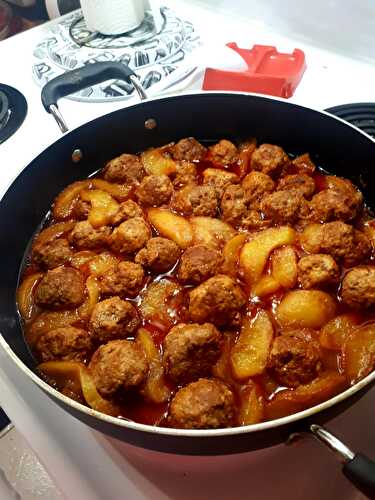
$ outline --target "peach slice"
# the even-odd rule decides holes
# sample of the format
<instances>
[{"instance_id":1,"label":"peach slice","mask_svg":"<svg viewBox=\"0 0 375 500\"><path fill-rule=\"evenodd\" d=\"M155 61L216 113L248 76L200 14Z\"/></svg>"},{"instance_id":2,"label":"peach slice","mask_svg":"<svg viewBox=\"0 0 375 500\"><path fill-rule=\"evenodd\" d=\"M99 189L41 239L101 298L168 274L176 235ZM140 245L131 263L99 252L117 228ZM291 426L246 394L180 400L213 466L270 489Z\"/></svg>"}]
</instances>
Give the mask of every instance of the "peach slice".
<instances>
[{"instance_id":1,"label":"peach slice","mask_svg":"<svg viewBox=\"0 0 375 500\"><path fill-rule=\"evenodd\" d=\"M240 335L232 350L231 359L233 375L237 380L243 380L253 376L262 374L266 367L274 332L272 324L267 311L260 311L254 320L245 319Z\"/></svg>"},{"instance_id":2,"label":"peach slice","mask_svg":"<svg viewBox=\"0 0 375 500\"><path fill-rule=\"evenodd\" d=\"M150 222L158 232L161 235L172 240L182 248L186 248L192 244L193 238L193 230L191 225L188 220L166 209L152 208L148 210L148 218Z\"/></svg>"}]
</instances>

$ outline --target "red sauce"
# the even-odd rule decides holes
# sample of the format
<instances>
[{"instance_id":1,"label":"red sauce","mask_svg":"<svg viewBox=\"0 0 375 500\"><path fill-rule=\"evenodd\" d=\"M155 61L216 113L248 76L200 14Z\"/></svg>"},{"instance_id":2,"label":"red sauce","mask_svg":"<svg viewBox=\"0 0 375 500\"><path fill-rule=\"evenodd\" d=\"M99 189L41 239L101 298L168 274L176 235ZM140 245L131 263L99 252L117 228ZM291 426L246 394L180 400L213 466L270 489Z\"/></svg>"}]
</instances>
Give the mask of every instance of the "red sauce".
<instances>
[{"instance_id":1,"label":"red sauce","mask_svg":"<svg viewBox=\"0 0 375 500\"><path fill-rule=\"evenodd\" d=\"M188 294L191 286L182 286L182 292L177 294L168 300L168 310L167 317L161 313L142 319L142 325L150 334L160 352L162 352L162 343L170 328L177 323L189 321L188 312ZM151 425L165 425L165 419L168 408L168 403L158 404L147 402L139 395L131 395L126 401L121 404L122 411L120 417ZM277 292L263 298L249 299L243 312L251 318L255 318L260 310L269 311L272 318L275 307L279 304L287 290L281 288ZM197 168L199 182L203 183L203 172L208 168L215 168L235 172L241 179L245 176L248 170L252 152L251 150L246 158L247 152L243 153L238 163L225 167L214 164L208 158L195 163ZM253 382L259 385L265 399L270 398L284 388L275 382L267 372L262 375L252 378ZM25 334L32 347L38 337L37 333L43 331L43 325L35 332L36 325L40 318L41 309L34 307L34 314L25 327ZM247 387L248 381L241 383L235 380L232 375L229 361L227 360L225 372L226 376L225 380L233 387L239 405L243 389ZM342 370L340 353L323 350L323 362L328 368ZM171 272L157 276L148 274L145 280L145 287L151 282L166 278L177 283L176 275L177 271L177 265ZM319 172L313 174L317 192L327 188L326 176ZM349 308L343 305L340 299L339 290L332 288L328 291L337 298L338 306L338 314L350 312ZM357 313L359 324L375 319L374 314L362 312ZM39 270L34 262L25 267L23 279ZM239 271L237 278L237 282L242 288L246 295L250 296L250 291ZM88 329L88 321L78 319L71 323ZM144 292L143 290L137 297L130 299L136 306L141 303ZM89 274L89 267L87 263L81 266L80 270L86 278ZM294 248L299 258L306 254L301 247L296 244ZM240 328L232 330L232 345L239 333ZM270 258L264 273L271 274ZM168 380L167 382L173 393L178 389ZM273 319L276 332L280 331L279 327ZM108 252L107 248L94 251L99 254L103 250ZM134 190L130 193L130 198L134 200ZM114 254L114 256L123 259L124 256ZM157 231L153 230L153 235L157 235Z\"/></svg>"}]
</instances>

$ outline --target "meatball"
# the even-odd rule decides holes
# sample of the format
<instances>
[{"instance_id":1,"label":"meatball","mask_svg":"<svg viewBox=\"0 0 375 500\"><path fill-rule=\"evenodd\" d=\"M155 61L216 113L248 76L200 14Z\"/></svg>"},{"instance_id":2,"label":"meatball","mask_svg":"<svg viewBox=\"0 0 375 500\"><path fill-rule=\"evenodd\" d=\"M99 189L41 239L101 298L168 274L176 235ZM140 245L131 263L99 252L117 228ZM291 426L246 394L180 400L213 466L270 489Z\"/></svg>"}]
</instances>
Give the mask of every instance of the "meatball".
<instances>
[{"instance_id":1,"label":"meatball","mask_svg":"<svg viewBox=\"0 0 375 500\"><path fill-rule=\"evenodd\" d=\"M99 228L95 228L87 221L83 221L75 224L73 229L69 236L69 240L71 244L80 249L90 249L101 248L106 246L108 242L108 237L110 236L111 230L108 226L104 226Z\"/></svg>"},{"instance_id":2,"label":"meatball","mask_svg":"<svg viewBox=\"0 0 375 500\"><path fill-rule=\"evenodd\" d=\"M210 147L209 150L210 160L214 163L223 166L227 166L237 162L239 158L238 148L231 142L227 140L221 140L216 144Z\"/></svg>"},{"instance_id":3,"label":"meatball","mask_svg":"<svg viewBox=\"0 0 375 500\"><path fill-rule=\"evenodd\" d=\"M139 251L135 258L135 262L142 265L148 269L156 273L161 273L169 271L176 263L180 256L180 249L176 243L168 239L160 237L156 237L150 239L147 243L145 248Z\"/></svg>"},{"instance_id":4,"label":"meatball","mask_svg":"<svg viewBox=\"0 0 375 500\"><path fill-rule=\"evenodd\" d=\"M201 144L193 137L189 137L181 140L172 148L172 155L175 160L197 161L202 160L206 153L206 148Z\"/></svg>"},{"instance_id":5,"label":"meatball","mask_svg":"<svg viewBox=\"0 0 375 500\"><path fill-rule=\"evenodd\" d=\"M285 165L282 172L282 175L302 174L311 175L315 172L316 168L315 164L312 161L308 153L306 153L297 157L290 162Z\"/></svg>"},{"instance_id":6,"label":"meatball","mask_svg":"<svg viewBox=\"0 0 375 500\"><path fill-rule=\"evenodd\" d=\"M234 395L227 385L220 381L215 379L201 379L190 384L179 390L171 401L168 418L168 422L171 427L190 429L203 429L229 427L233 425L234 421L235 410Z\"/></svg>"},{"instance_id":7,"label":"meatball","mask_svg":"<svg viewBox=\"0 0 375 500\"><path fill-rule=\"evenodd\" d=\"M111 182L128 183L133 184L141 181L145 174L145 171L140 158L135 155L123 154L118 157L108 162L104 170L104 179Z\"/></svg>"},{"instance_id":8,"label":"meatball","mask_svg":"<svg viewBox=\"0 0 375 500\"><path fill-rule=\"evenodd\" d=\"M74 205L73 212L74 217L79 220L85 220L88 218L91 208L91 203L88 201L83 200L79 197Z\"/></svg>"},{"instance_id":9,"label":"meatball","mask_svg":"<svg viewBox=\"0 0 375 500\"><path fill-rule=\"evenodd\" d=\"M275 189L275 184L271 177L261 172L254 171L250 173L243 179L242 184L243 189L244 189L249 206L254 209L258 209L260 205L261 200L264 195L269 194Z\"/></svg>"},{"instance_id":10,"label":"meatball","mask_svg":"<svg viewBox=\"0 0 375 500\"><path fill-rule=\"evenodd\" d=\"M221 211L223 220L236 227L240 225L242 220L246 215L248 210L246 202L244 189L238 185L229 185L225 190L221 200Z\"/></svg>"},{"instance_id":11,"label":"meatball","mask_svg":"<svg viewBox=\"0 0 375 500\"><path fill-rule=\"evenodd\" d=\"M274 177L280 174L282 170L290 161L288 156L285 152L281 147L269 144L263 144L258 148L256 149L252 155L251 162L251 166L253 170L261 171L263 173Z\"/></svg>"},{"instance_id":12,"label":"meatball","mask_svg":"<svg viewBox=\"0 0 375 500\"><path fill-rule=\"evenodd\" d=\"M311 201L311 215L310 219L315 222L327 222L340 220L343 221L351 221L357 214L357 207L356 207L349 203L349 199L344 193L330 189L326 189L314 195Z\"/></svg>"},{"instance_id":13,"label":"meatball","mask_svg":"<svg viewBox=\"0 0 375 500\"><path fill-rule=\"evenodd\" d=\"M282 224L294 224L300 219L306 218L308 214L308 204L307 202L300 193L292 190L293 191L277 191L264 197L261 204L261 208L266 218L272 220L272 222Z\"/></svg>"},{"instance_id":14,"label":"meatball","mask_svg":"<svg viewBox=\"0 0 375 500\"><path fill-rule=\"evenodd\" d=\"M241 228L248 230L257 230L264 229L270 226L272 221L266 218L263 213L257 210L248 210L245 216L241 222Z\"/></svg>"},{"instance_id":15,"label":"meatball","mask_svg":"<svg viewBox=\"0 0 375 500\"><path fill-rule=\"evenodd\" d=\"M225 190L229 185L234 184L238 184L240 180L238 176L234 173L219 169L213 168L209 168L204 170L203 175L203 184L208 185L214 187L216 194L219 200L221 198Z\"/></svg>"},{"instance_id":16,"label":"meatball","mask_svg":"<svg viewBox=\"0 0 375 500\"><path fill-rule=\"evenodd\" d=\"M125 338L134 335L140 323L137 311L133 305L129 302L121 300L119 297L113 297L99 302L94 308L89 323L89 329L94 340L100 343L104 343L111 340Z\"/></svg>"},{"instance_id":17,"label":"meatball","mask_svg":"<svg viewBox=\"0 0 375 500\"><path fill-rule=\"evenodd\" d=\"M214 217L217 215L218 203L215 187L202 185L200 186L188 186L177 192L175 194L172 201L172 207L178 212L185 215L205 216Z\"/></svg>"},{"instance_id":18,"label":"meatball","mask_svg":"<svg viewBox=\"0 0 375 500\"><path fill-rule=\"evenodd\" d=\"M32 252L33 261L41 267L43 268L52 269L59 266L64 264L70 261L72 254L69 244L67 240L63 238L60 238L41 244L36 243L33 248L33 254Z\"/></svg>"},{"instance_id":19,"label":"meatball","mask_svg":"<svg viewBox=\"0 0 375 500\"><path fill-rule=\"evenodd\" d=\"M334 190L338 192L344 193L348 201L348 204L357 209L360 207L363 202L363 196L361 192L354 186L350 180L335 176L326 176L325 180L327 184L328 189Z\"/></svg>"},{"instance_id":20,"label":"meatball","mask_svg":"<svg viewBox=\"0 0 375 500\"><path fill-rule=\"evenodd\" d=\"M126 253L128 254L136 252L142 248L151 237L151 232L149 227L143 218L135 217L124 222L115 228L109 239L109 243L112 249L116 252Z\"/></svg>"},{"instance_id":21,"label":"meatball","mask_svg":"<svg viewBox=\"0 0 375 500\"><path fill-rule=\"evenodd\" d=\"M315 288L324 285L333 284L337 283L340 277L340 270L334 259L330 255L316 254L302 257L298 263L298 279L303 289Z\"/></svg>"},{"instance_id":22,"label":"meatball","mask_svg":"<svg viewBox=\"0 0 375 500\"><path fill-rule=\"evenodd\" d=\"M213 366L221 355L221 334L212 324L206 323L201 325L197 324L180 324L172 328L164 339L163 346L164 354L163 361L166 371L170 378L177 383L186 383L197 379L203 376L210 375Z\"/></svg>"},{"instance_id":23,"label":"meatball","mask_svg":"<svg viewBox=\"0 0 375 500\"><path fill-rule=\"evenodd\" d=\"M277 187L277 190L282 190L286 191L291 190L296 191L309 200L314 193L316 187L315 182L313 178L306 174L294 174L292 175L287 175L280 180Z\"/></svg>"},{"instance_id":24,"label":"meatball","mask_svg":"<svg viewBox=\"0 0 375 500\"><path fill-rule=\"evenodd\" d=\"M149 366L145 354L138 344L133 341L123 340L114 340L100 347L94 354L89 365L93 380L98 391L104 398L109 398L119 396L123 392L139 387L146 379Z\"/></svg>"},{"instance_id":25,"label":"meatball","mask_svg":"<svg viewBox=\"0 0 375 500\"><path fill-rule=\"evenodd\" d=\"M144 178L141 183L136 190L136 194L138 201L144 205L151 206L160 206L167 203L170 199L173 193L173 186L168 176L166 175L149 175Z\"/></svg>"},{"instance_id":26,"label":"meatball","mask_svg":"<svg viewBox=\"0 0 375 500\"><path fill-rule=\"evenodd\" d=\"M77 361L84 362L92 348L92 344L90 336L87 331L70 326L49 330L40 337L36 345L36 351L39 358L42 362L55 361L55 360L72 361Z\"/></svg>"},{"instance_id":27,"label":"meatball","mask_svg":"<svg viewBox=\"0 0 375 500\"><path fill-rule=\"evenodd\" d=\"M143 217L143 212L141 208L133 200L128 200L120 204L117 212L112 218L112 225L118 225L123 222L130 219L137 217Z\"/></svg>"},{"instance_id":28,"label":"meatball","mask_svg":"<svg viewBox=\"0 0 375 500\"><path fill-rule=\"evenodd\" d=\"M274 378L282 385L293 388L310 382L317 377L322 368L320 345L314 337L303 331L292 331L287 334L280 335L274 339L269 358L267 368Z\"/></svg>"},{"instance_id":29,"label":"meatball","mask_svg":"<svg viewBox=\"0 0 375 500\"><path fill-rule=\"evenodd\" d=\"M103 295L126 297L135 297L140 291L143 285L144 279L144 272L142 266L136 263L125 261L127 262L121 262L116 266L108 271L100 277L100 288Z\"/></svg>"},{"instance_id":30,"label":"meatball","mask_svg":"<svg viewBox=\"0 0 375 500\"><path fill-rule=\"evenodd\" d=\"M364 308L369 308L375 306L375 266L363 266L359 267L355 267L348 272L343 279L341 293L343 302L347 305L355 309Z\"/></svg>"},{"instance_id":31,"label":"meatball","mask_svg":"<svg viewBox=\"0 0 375 500\"><path fill-rule=\"evenodd\" d=\"M187 249L182 255L178 273L178 278L180 282L191 284L198 284L215 275L221 265L223 260L220 252L213 248L203 245L196 245Z\"/></svg>"},{"instance_id":32,"label":"meatball","mask_svg":"<svg viewBox=\"0 0 375 500\"><path fill-rule=\"evenodd\" d=\"M40 282L36 289L35 296L36 303L41 306L52 309L70 309L80 306L84 300L85 285L81 274L75 269L68 267L61 266L47 272L47 273Z\"/></svg>"},{"instance_id":33,"label":"meatball","mask_svg":"<svg viewBox=\"0 0 375 500\"><path fill-rule=\"evenodd\" d=\"M209 322L219 326L233 324L239 321L239 310L242 308L246 301L245 297L241 289L232 278L225 275L217 275L204 282L190 292L190 299L189 310L192 321L201 323L205 322Z\"/></svg>"},{"instance_id":34,"label":"meatball","mask_svg":"<svg viewBox=\"0 0 375 500\"><path fill-rule=\"evenodd\" d=\"M176 163L176 171L173 180L173 186L178 189L191 185L197 184L197 169L194 163L186 161L180 161Z\"/></svg>"},{"instance_id":35,"label":"meatball","mask_svg":"<svg viewBox=\"0 0 375 500\"><path fill-rule=\"evenodd\" d=\"M352 266L357 264L369 257L372 250L371 243L367 236L349 225L339 221L325 224L321 226L320 252L330 254L336 261L341 262L346 266Z\"/></svg>"}]
</instances>

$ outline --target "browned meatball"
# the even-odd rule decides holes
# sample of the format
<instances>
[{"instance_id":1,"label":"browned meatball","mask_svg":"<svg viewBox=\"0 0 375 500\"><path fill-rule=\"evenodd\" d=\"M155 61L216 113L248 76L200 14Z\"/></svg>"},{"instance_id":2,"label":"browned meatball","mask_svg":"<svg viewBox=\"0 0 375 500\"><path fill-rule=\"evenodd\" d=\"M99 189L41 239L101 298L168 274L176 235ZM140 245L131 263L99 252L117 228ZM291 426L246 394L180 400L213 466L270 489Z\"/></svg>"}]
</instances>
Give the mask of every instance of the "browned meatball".
<instances>
[{"instance_id":1,"label":"browned meatball","mask_svg":"<svg viewBox=\"0 0 375 500\"><path fill-rule=\"evenodd\" d=\"M35 300L37 304L43 307L54 309L69 309L77 307L83 303L85 287L83 279L80 273L76 269L61 266L47 272L47 273L40 282L36 289L35 296Z\"/></svg>"},{"instance_id":2,"label":"browned meatball","mask_svg":"<svg viewBox=\"0 0 375 500\"><path fill-rule=\"evenodd\" d=\"M203 175L203 184L211 186L215 188L216 194L219 200L221 198L226 188L227 187L232 184L238 184L240 179L236 174L220 169L213 168L209 168L204 170Z\"/></svg>"},{"instance_id":3,"label":"browned meatball","mask_svg":"<svg viewBox=\"0 0 375 500\"><path fill-rule=\"evenodd\" d=\"M168 203L173 193L173 186L168 176L164 175L149 175L144 178L141 183L136 190L136 194L138 201L144 205L149 206L159 206Z\"/></svg>"},{"instance_id":4,"label":"browned meatball","mask_svg":"<svg viewBox=\"0 0 375 500\"><path fill-rule=\"evenodd\" d=\"M145 381L149 366L145 354L136 342L125 340L114 340L100 347L94 354L89 365L90 370L96 387L99 393L105 398L110 398L120 396L122 392L137 388Z\"/></svg>"},{"instance_id":5,"label":"browned meatball","mask_svg":"<svg viewBox=\"0 0 375 500\"><path fill-rule=\"evenodd\" d=\"M282 224L294 224L300 219L306 218L308 214L308 204L307 202L300 193L292 190L293 191L277 191L264 197L261 204L261 208L266 218L272 220L272 222Z\"/></svg>"},{"instance_id":6,"label":"browned meatball","mask_svg":"<svg viewBox=\"0 0 375 500\"><path fill-rule=\"evenodd\" d=\"M295 174L291 175L287 175L280 180L277 187L277 190L282 190L286 191L291 190L299 192L303 196L308 199L313 195L316 187L314 179L310 176L306 174Z\"/></svg>"},{"instance_id":7,"label":"browned meatball","mask_svg":"<svg viewBox=\"0 0 375 500\"><path fill-rule=\"evenodd\" d=\"M69 326L66 327L58 328L45 333L40 337L36 345L36 351L39 358L42 362L55 361L55 360L72 361L79 361L84 362L92 348L92 344L90 336L86 330Z\"/></svg>"},{"instance_id":8,"label":"browned meatball","mask_svg":"<svg viewBox=\"0 0 375 500\"><path fill-rule=\"evenodd\" d=\"M226 384L216 379L201 379L184 387L177 392L171 402L169 411L168 422L171 427L189 429L204 429L228 427L232 426L234 422L235 409L234 398L233 394Z\"/></svg>"},{"instance_id":9,"label":"browned meatball","mask_svg":"<svg viewBox=\"0 0 375 500\"><path fill-rule=\"evenodd\" d=\"M197 161L202 160L206 153L206 148L201 144L193 137L188 138L182 139L173 147L172 151L172 155L175 160Z\"/></svg>"},{"instance_id":10,"label":"browned meatball","mask_svg":"<svg viewBox=\"0 0 375 500\"><path fill-rule=\"evenodd\" d=\"M33 247L32 255L34 262L43 268L52 269L68 262L72 256L72 252L70 248L69 244L67 240L63 238L60 238L41 244L36 243Z\"/></svg>"},{"instance_id":11,"label":"browned meatball","mask_svg":"<svg viewBox=\"0 0 375 500\"><path fill-rule=\"evenodd\" d=\"M363 195L358 189L350 180L343 178L335 176L326 176L325 179L328 189L334 190L342 193L346 196L350 205L354 208L359 208L363 201Z\"/></svg>"},{"instance_id":12,"label":"browned meatball","mask_svg":"<svg viewBox=\"0 0 375 500\"><path fill-rule=\"evenodd\" d=\"M357 208L350 204L348 198L341 192L329 189L320 192L313 196L310 207L311 207L311 214L310 219L315 222L326 222L339 220L344 221L351 221L357 214Z\"/></svg>"},{"instance_id":13,"label":"browned meatball","mask_svg":"<svg viewBox=\"0 0 375 500\"><path fill-rule=\"evenodd\" d=\"M79 220L85 220L88 218L91 208L91 203L88 201L82 200L79 196L74 206L73 213L74 217Z\"/></svg>"},{"instance_id":14,"label":"browned meatball","mask_svg":"<svg viewBox=\"0 0 375 500\"><path fill-rule=\"evenodd\" d=\"M137 311L133 305L129 302L121 300L119 297L113 297L97 303L91 315L89 325L89 329L94 340L101 343L107 342L111 340L125 338L134 335L140 323Z\"/></svg>"},{"instance_id":15,"label":"browned meatball","mask_svg":"<svg viewBox=\"0 0 375 500\"><path fill-rule=\"evenodd\" d=\"M145 171L140 158L135 155L123 154L118 157L108 162L104 170L104 179L111 182L128 183L133 184L141 181L145 174Z\"/></svg>"},{"instance_id":16,"label":"browned meatball","mask_svg":"<svg viewBox=\"0 0 375 500\"><path fill-rule=\"evenodd\" d=\"M141 265L131 262L121 262L116 266L108 271L100 277L100 288L103 295L112 296L116 295L124 298L129 297L135 297L142 288L144 280L144 272Z\"/></svg>"},{"instance_id":17,"label":"browned meatball","mask_svg":"<svg viewBox=\"0 0 375 500\"><path fill-rule=\"evenodd\" d=\"M88 249L101 248L106 246L108 242L108 238L111 232L111 230L108 226L104 226L99 228L95 228L87 221L83 221L75 224L73 229L69 236L69 240L71 244L80 249Z\"/></svg>"},{"instance_id":18,"label":"browned meatball","mask_svg":"<svg viewBox=\"0 0 375 500\"><path fill-rule=\"evenodd\" d=\"M370 256L372 250L371 243L365 234L355 229L351 226L342 222L337 221L325 224L322 225L322 233L320 247L320 252L330 254L336 261L341 262L346 266L352 266L357 264L366 259Z\"/></svg>"},{"instance_id":19,"label":"browned meatball","mask_svg":"<svg viewBox=\"0 0 375 500\"><path fill-rule=\"evenodd\" d=\"M329 255L319 254L302 257L298 263L298 279L302 287L305 289L315 288L324 285L333 284L337 283L340 277L340 270L334 259Z\"/></svg>"},{"instance_id":20,"label":"browned meatball","mask_svg":"<svg viewBox=\"0 0 375 500\"><path fill-rule=\"evenodd\" d=\"M217 275L204 282L190 292L190 299L189 310L192 321L201 323L205 322L209 322L219 326L226 325L238 322L239 316L239 310L242 308L246 301L245 297L241 289L232 278L224 275Z\"/></svg>"},{"instance_id":21,"label":"browned meatball","mask_svg":"<svg viewBox=\"0 0 375 500\"><path fill-rule=\"evenodd\" d=\"M290 162L285 165L282 172L282 175L302 174L311 175L315 173L316 167L312 161L308 153L306 153L297 157Z\"/></svg>"},{"instance_id":22,"label":"browned meatball","mask_svg":"<svg viewBox=\"0 0 375 500\"><path fill-rule=\"evenodd\" d=\"M280 384L289 387L296 387L310 382L317 377L322 368L320 345L309 332L301 331L292 331L287 334L281 335L275 338L272 346L268 363L268 370Z\"/></svg>"},{"instance_id":23,"label":"browned meatball","mask_svg":"<svg viewBox=\"0 0 375 500\"><path fill-rule=\"evenodd\" d=\"M135 202L131 200L127 200L119 205L117 213L113 216L112 221L112 225L118 225L123 222L132 218L139 217L143 217L143 212L141 208Z\"/></svg>"},{"instance_id":24,"label":"browned meatball","mask_svg":"<svg viewBox=\"0 0 375 500\"><path fill-rule=\"evenodd\" d=\"M142 248L151 237L151 232L149 227L143 218L135 217L124 222L115 228L109 239L109 244L114 251L128 254L136 252Z\"/></svg>"},{"instance_id":25,"label":"browned meatball","mask_svg":"<svg viewBox=\"0 0 375 500\"><path fill-rule=\"evenodd\" d=\"M239 226L246 215L248 211L244 189L238 185L229 185L225 190L221 200L221 212L223 220L224 220L235 227Z\"/></svg>"},{"instance_id":26,"label":"browned meatball","mask_svg":"<svg viewBox=\"0 0 375 500\"><path fill-rule=\"evenodd\" d=\"M263 173L274 177L281 173L282 170L290 161L287 154L285 152L281 147L269 144L263 144L252 153L251 164L252 169L263 172Z\"/></svg>"},{"instance_id":27,"label":"browned meatball","mask_svg":"<svg viewBox=\"0 0 375 500\"><path fill-rule=\"evenodd\" d=\"M242 182L242 186L245 192L247 201L250 207L254 209L258 209L260 207L260 203L264 195L271 193L275 188L275 184L271 177L261 172L253 171L244 178Z\"/></svg>"},{"instance_id":28,"label":"browned meatball","mask_svg":"<svg viewBox=\"0 0 375 500\"><path fill-rule=\"evenodd\" d=\"M178 273L178 278L181 282L191 284L198 284L207 279L215 275L221 265L223 260L220 252L213 248L202 245L196 245L187 249L182 255Z\"/></svg>"},{"instance_id":29,"label":"browned meatball","mask_svg":"<svg viewBox=\"0 0 375 500\"><path fill-rule=\"evenodd\" d=\"M176 243L168 239L160 237L156 237L150 239L147 243L145 248L139 251L135 258L135 262L157 273L161 273L169 271L176 263L180 256L180 249Z\"/></svg>"},{"instance_id":30,"label":"browned meatball","mask_svg":"<svg viewBox=\"0 0 375 500\"><path fill-rule=\"evenodd\" d=\"M233 143L229 141L224 139L209 148L209 157L212 162L219 165L224 166L229 166L238 161L239 155L237 147Z\"/></svg>"},{"instance_id":31,"label":"browned meatball","mask_svg":"<svg viewBox=\"0 0 375 500\"><path fill-rule=\"evenodd\" d=\"M356 267L350 270L345 276L343 280L341 293L343 302L354 309L365 308L369 308L375 306L375 266L362 266L360 267Z\"/></svg>"},{"instance_id":32,"label":"browned meatball","mask_svg":"<svg viewBox=\"0 0 375 500\"><path fill-rule=\"evenodd\" d=\"M197 324L180 324L172 328L164 339L163 346L164 355L163 362L167 373L171 379L178 383L186 383L211 374L211 369L221 355L221 334L213 324L206 323L201 325Z\"/></svg>"},{"instance_id":33,"label":"browned meatball","mask_svg":"<svg viewBox=\"0 0 375 500\"><path fill-rule=\"evenodd\" d=\"M199 186L188 186L177 192L175 194L172 200L172 205L173 209L182 214L187 215L204 216L215 217L218 209L218 201L215 189L211 186L201 185Z\"/></svg>"},{"instance_id":34,"label":"browned meatball","mask_svg":"<svg viewBox=\"0 0 375 500\"><path fill-rule=\"evenodd\" d=\"M187 186L197 184L198 179L197 178L197 169L194 163L186 161L180 161L176 163L176 171L173 180L173 185L176 189L180 189Z\"/></svg>"}]
</instances>

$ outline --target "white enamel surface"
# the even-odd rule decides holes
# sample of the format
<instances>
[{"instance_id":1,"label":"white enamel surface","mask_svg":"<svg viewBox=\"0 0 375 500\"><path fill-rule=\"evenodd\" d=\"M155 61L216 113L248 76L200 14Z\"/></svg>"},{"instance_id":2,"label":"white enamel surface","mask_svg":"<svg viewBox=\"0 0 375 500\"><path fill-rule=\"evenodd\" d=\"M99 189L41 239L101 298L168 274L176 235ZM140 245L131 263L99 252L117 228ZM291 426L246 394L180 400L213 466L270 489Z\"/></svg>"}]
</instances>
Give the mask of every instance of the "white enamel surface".
<instances>
[{"instance_id":1,"label":"white enamel surface","mask_svg":"<svg viewBox=\"0 0 375 500\"><path fill-rule=\"evenodd\" d=\"M345 500L358 500L362 498L342 477L336 459L313 440L305 440L292 447L280 446L259 452L227 457L195 458L170 456L137 449L104 437L88 428L61 410L20 370L0 346L0 402L33 449L66 498L85 500L128 498L145 500L242 499L250 497L262 500L272 498L306 500L341 498ZM255 0L238 0L234 2L219 0L170 0L169 4L198 25L207 44L206 58L213 65L220 57L210 53L215 45L223 47L227 41L236 41L241 46L250 46L255 43L275 45L282 51L291 51L297 47L306 51L307 71L292 101L318 109L349 102L374 100L373 82L375 77L375 68L362 62L372 56L371 34L368 28L374 18L374 4L366 0L362 0L359 8L355 9L354 0L340 1L340 10L332 10L337 1L304 3L302 8L295 9L296 0L259 2ZM16 87L24 93L28 101L29 113L21 129L0 148L0 195L28 162L60 136L53 119L45 114L40 102L40 92L26 72L31 65L33 47L45 34L49 26L42 26L0 43L0 81ZM0 441L0 454L11 453L14 469L6 469L0 458L0 466L11 478L12 485L23 486L22 498L29 500L36 498L54 499L53 483L43 476L39 461L25 460L24 453L32 453L26 444L11 447L8 436L6 441ZM353 407L329 423L329 427L352 448L374 455L375 437L371 425L375 394L373 389ZM62 100L60 108L70 127L74 128L100 115L122 107L122 103L89 105ZM200 74L188 82L193 89L200 89ZM46 498L38 488L38 480L50 489ZM18 473L26 479L22 484ZM333 47L340 52L330 52Z\"/></svg>"}]
</instances>

